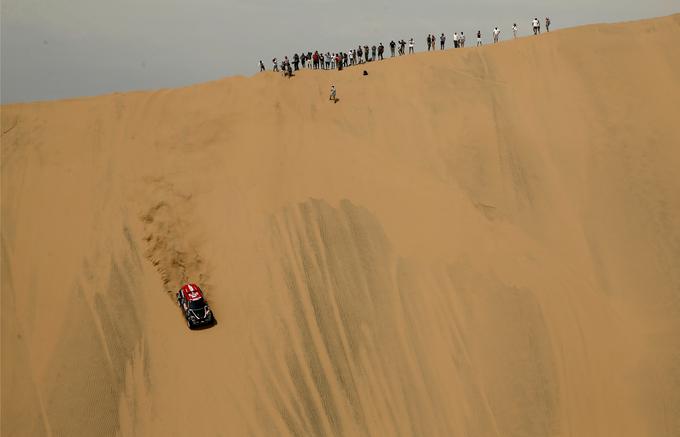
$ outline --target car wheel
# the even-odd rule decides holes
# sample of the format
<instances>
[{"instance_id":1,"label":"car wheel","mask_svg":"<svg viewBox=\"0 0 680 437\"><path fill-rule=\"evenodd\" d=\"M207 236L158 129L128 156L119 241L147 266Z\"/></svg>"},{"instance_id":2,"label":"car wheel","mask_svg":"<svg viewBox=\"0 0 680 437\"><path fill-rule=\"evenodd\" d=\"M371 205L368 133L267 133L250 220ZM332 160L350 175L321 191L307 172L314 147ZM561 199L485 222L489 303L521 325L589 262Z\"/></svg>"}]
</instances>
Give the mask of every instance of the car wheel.
<instances>
[{"instance_id":1,"label":"car wheel","mask_svg":"<svg viewBox=\"0 0 680 437\"><path fill-rule=\"evenodd\" d=\"M193 326L190 321L187 320L187 324L188 328L192 330L193 328Z\"/></svg>"}]
</instances>

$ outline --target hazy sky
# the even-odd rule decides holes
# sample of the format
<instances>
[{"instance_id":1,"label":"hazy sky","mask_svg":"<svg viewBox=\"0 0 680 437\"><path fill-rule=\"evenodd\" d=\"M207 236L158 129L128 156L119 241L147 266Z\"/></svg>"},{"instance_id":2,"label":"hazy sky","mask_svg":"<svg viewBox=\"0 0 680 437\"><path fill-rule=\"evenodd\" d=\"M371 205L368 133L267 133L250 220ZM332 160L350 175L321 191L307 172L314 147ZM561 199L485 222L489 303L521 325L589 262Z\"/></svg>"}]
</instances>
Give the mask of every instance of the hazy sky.
<instances>
[{"instance_id":1,"label":"hazy sky","mask_svg":"<svg viewBox=\"0 0 680 437\"><path fill-rule=\"evenodd\" d=\"M257 71L257 61L262 58L269 69L271 58L306 50L346 50L360 43L388 43L391 39L415 37L418 51L424 49L426 34L446 32L449 38L454 31L463 31L470 36L480 28L487 38L494 26L499 26L507 39L513 21L519 23L521 34L528 34L531 18L550 16L554 28L601 22L611 22L666 15L680 11L680 0L521 0L513 1L491 0L391 0L15 0L2 0L0 71L2 103L93 95L119 91L180 86L232 75L251 75Z\"/></svg>"}]
</instances>

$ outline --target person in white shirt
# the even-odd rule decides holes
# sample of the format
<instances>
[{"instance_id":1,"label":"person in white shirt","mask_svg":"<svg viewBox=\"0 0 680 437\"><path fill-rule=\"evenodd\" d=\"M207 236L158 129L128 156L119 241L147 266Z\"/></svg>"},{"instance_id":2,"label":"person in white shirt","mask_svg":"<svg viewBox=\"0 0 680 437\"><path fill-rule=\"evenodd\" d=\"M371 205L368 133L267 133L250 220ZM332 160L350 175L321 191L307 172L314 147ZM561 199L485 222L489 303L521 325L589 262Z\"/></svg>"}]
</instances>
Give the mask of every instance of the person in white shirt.
<instances>
[{"instance_id":1,"label":"person in white shirt","mask_svg":"<svg viewBox=\"0 0 680 437\"><path fill-rule=\"evenodd\" d=\"M459 37L457 32L455 32L453 36L453 40L454 48L459 48Z\"/></svg>"},{"instance_id":2,"label":"person in white shirt","mask_svg":"<svg viewBox=\"0 0 680 437\"><path fill-rule=\"evenodd\" d=\"M410 54L414 53L414 40L412 37L409 41L409 54Z\"/></svg>"},{"instance_id":3,"label":"person in white shirt","mask_svg":"<svg viewBox=\"0 0 680 437\"><path fill-rule=\"evenodd\" d=\"M335 103L337 102L336 91L336 89L334 85L331 86L329 101L330 100L331 100Z\"/></svg>"},{"instance_id":4,"label":"person in white shirt","mask_svg":"<svg viewBox=\"0 0 680 437\"><path fill-rule=\"evenodd\" d=\"M494 43L497 43L499 38L500 31L496 26L493 31L493 37Z\"/></svg>"},{"instance_id":5,"label":"person in white shirt","mask_svg":"<svg viewBox=\"0 0 680 437\"><path fill-rule=\"evenodd\" d=\"M514 23L512 28L513 32L513 38L517 38L517 36L518 28L516 23Z\"/></svg>"},{"instance_id":6,"label":"person in white shirt","mask_svg":"<svg viewBox=\"0 0 680 437\"><path fill-rule=\"evenodd\" d=\"M459 36L459 46L460 48L464 48L465 44L465 37L463 32L461 32Z\"/></svg>"},{"instance_id":7,"label":"person in white shirt","mask_svg":"<svg viewBox=\"0 0 680 437\"><path fill-rule=\"evenodd\" d=\"M540 23L538 19L536 18L534 18L532 22L533 31L534 35L536 35L540 33Z\"/></svg>"}]
</instances>

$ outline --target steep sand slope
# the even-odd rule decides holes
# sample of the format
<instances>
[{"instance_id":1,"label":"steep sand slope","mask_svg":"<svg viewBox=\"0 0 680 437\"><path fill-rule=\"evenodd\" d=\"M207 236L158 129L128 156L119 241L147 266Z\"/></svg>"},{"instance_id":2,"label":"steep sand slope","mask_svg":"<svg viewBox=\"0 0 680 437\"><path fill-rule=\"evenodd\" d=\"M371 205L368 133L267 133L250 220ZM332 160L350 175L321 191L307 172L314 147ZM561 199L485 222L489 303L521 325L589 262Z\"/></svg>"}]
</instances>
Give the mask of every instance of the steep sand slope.
<instances>
[{"instance_id":1,"label":"steep sand slope","mask_svg":"<svg viewBox=\"0 0 680 437\"><path fill-rule=\"evenodd\" d=\"M680 436L680 47L680 15L650 21L573 29L481 48L416 55L365 67L370 72L302 72L289 81L269 72L250 79L232 78L182 89L111 95L88 99L2 106L2 435L125 435L626 436ZM220 323L212 329L189 333L170 294L188 279L203 285ZM338 87L338 104L326 101L331 82Z\"/></svg>"}]
</instances>

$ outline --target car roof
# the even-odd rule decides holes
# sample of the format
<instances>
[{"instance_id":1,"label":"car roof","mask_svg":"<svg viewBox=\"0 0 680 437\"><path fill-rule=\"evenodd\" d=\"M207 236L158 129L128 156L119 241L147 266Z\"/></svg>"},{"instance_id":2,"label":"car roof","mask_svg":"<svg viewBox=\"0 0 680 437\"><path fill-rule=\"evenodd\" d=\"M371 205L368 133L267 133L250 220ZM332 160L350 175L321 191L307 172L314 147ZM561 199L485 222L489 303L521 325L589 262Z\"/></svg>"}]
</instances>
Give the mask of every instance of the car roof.
<instances>
[{"instance_id":1,"label":"car roof","mask_svg":"<svg viewBox=\"0 0 680 437\"><path fill-rule=\"evenodd\" d=\"M190 283L182 286L181 290L185 299L189 301L195 301L203 298L203 294L200 288L196 284Z\"/></svg>"}]
</instances>

